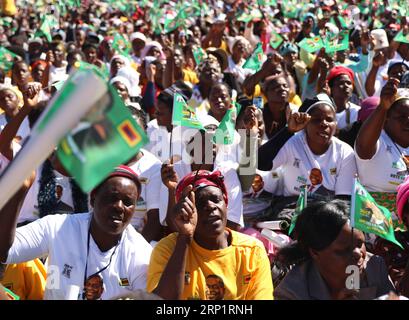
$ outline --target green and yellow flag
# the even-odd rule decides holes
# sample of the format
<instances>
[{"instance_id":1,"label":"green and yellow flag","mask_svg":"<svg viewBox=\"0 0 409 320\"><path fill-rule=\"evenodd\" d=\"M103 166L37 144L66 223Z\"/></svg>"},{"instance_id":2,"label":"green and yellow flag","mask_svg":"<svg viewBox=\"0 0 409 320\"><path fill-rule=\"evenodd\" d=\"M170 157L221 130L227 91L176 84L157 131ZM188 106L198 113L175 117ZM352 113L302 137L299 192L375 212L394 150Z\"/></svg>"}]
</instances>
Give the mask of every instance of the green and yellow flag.
<instances>
[{"instance_id":1,"label":"green and yellow flag","mask_svg":"<svg viewBox=\"0 0 409 320\"><path fill-rule=\"evenodd\" d=\"M296 224L297 218L302 211L307 205L307 186L302 186L300 192L299 197L296 204L296 208L293 216L291 220L291 224L288 233L290 235L294 229Z\"/></svg>"},{"instance_id":2,"label":"green and yellow flag","mask_svg":"<svg viewBox=\"0 0 409 320\"><path fill-rule=\"evenodd\" d=\"M272 31L270 39L270 45L273 49L277 49L282 43L284 39L283 38L281 35L274 31Z\"/></svg>"},{"instance_id":3,"label":"green and yellow flag","mask_svg":"<svg viewBox=\"0 0 409 320\"><path fill-rule=\"evenodd\" d=\"M198 129L204 129L202 124L197 117L195 112L192 107L188 106L181 94L175 93L173 106L172 123L173 125L177 125L187 127Z\"/></svg>"},{"instance_id":4,"label":"green and yellow flag","mask_svg":"<svg viewBox=\"0 0 409 320\"><path fill-rule=\"evenodd\" d=\"M359 182L357 178L355 178L351 202L351 227L354 227L364 232L371 233L387 240L397 245L403 249L402 245L396 240L394 233L394 229L390 211L386 208L377 204L373 198Z\"/></svg>"},{"instance_id":5,"label":"green and yellow flag","mask_svg":"<svg viewBox=\"0 0 409 320\"><path fill-rule=\"evenodd\" d=\"M197 65L199 66L201 62L205 59L207 55L205 51L199 46L198 46L193 50L193 54L196 64Z\"/></svg>"},{"instance_id":6,"label":"green and yellow flag","mask_svg":"<svg viewBox=\"0 0 409 320\"><path fill-rule=\"evenodd\" d=\"M7 72L12 68L14 61L14 60L17 56L15 53L9 50L4 47L0 47L0 69L5 70L3 71Z\"/></svg>"},{"instance_id":7,"label":"green and yellow flag","mask_svg":"<svg viewBox=\"0 0 409 320\"><path fill-rule=\"evenodd\" d=\"M234 140L236 121L242 105L234 103L227 111L225 115L219 125L217 129L213 138L214 143L218 144L222 144L226 145L233 144Z\"/></svg>"},{"instance_id":8,"label":"green and yellow flag","mask_svg":"<svg viewBox=\"0 0 409 320\"><path fill-rule=\"evenodd\" d=\"M263 62L264 52L263 53L262 43L258 43L256 47L251 55L246 61L243 66L244 69L251 69L257 72L258 71L260 70Z\"/></svg>"},{"instance_id":9,"label":"green and yellow flag","mask_svg":"<svg viewBox=\"0 0 409 320\"><path fill-rule=\"evenodd\" d=\"M338 34L334 34L330 32L329 31L327 35L324 44L325 42L325 49L326 53L331 53L333 52L347 50L349 47L349 31L347 30L342 30Z\"/></svg>"},{"instance_id":10,"label":"green and yellow flag","mask_svg":"<svg viewBox=\"0 0 409 320\"><path fill-rule=\"evenodd\" d=\"M394 41L396 42L409 43L409 33L405 35L403 34L403 30L402 30L394 37Z\"/></svg>"},{"instance_id":11,"label":"green and yellow flag","mask_svg":"<svg viewBox=\"0 0 409 320\"><path fill-rule=\"evenodd\" d=\"M297 43L300 48L305 50L310 53L314 53L324 47L324 43L321 37L319 36L317 36L313 38L305 38L301 41L298 43Z\"/></svg>"},{"instance_id":12,"label":"green and yellow flag","mask_svg":"<svg viewBox=\"0 0 409 320\"><path fill-rule=\"evenodd\" d=\"M148 138L142 129L137 124L117 93L115 88L107 83L107 91L95 104L80 122L60 143L57 150L57 156L64 167L75 179L78 184L84 192L89 192L104 180L115 167L131 159L139 150L144 145L148 142ZM62 105L66 99L70 99L71 94L75 88L75 82L69 78L64 85L57 99L55 100L54 105ZM89 70L78 72L91 72Z\"/></svg>"},{"instance_id":13,"label":"green and yellow flag","mask_svg":"<svg viewBox=\"0 0 409 320\"><path fill-rule=\"evenodd\" d=\"M116 33L113 40L112 46L116 51L122 55L129 57L129 52L131 51L132 47L130 43L124 36L119 33Z\"/></svg>"}]
</instances>

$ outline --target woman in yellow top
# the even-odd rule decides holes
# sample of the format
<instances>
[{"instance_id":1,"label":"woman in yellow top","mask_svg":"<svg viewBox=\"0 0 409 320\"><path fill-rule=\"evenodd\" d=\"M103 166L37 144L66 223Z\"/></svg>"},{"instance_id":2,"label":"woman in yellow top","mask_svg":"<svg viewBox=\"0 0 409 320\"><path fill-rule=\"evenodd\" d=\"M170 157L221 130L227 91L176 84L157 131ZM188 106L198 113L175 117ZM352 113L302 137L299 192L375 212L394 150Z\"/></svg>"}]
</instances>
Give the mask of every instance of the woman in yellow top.
<instances>
[{"instance_id":1,"label":"woman in yellow top","mask_svg":"<svg viewBox=\"0 0 409 320\"><path fill-rule=\"evenodd\" d=\"M161 240L156 246L152 254L148 272L147 291L152 292L165 299L239 300L273 299L273 286L269 261L263 245L259 240L226 228L228 199L223 177L218 171L211 173L205 170L189 173L177 185L171 177L165 179L168 188L173 190L177 202L172 211L174 225L178 231Z\"/></svg>"},{"instance_id":2,"label":"woman in yellow top","mask_svg":"<svg viewBox=\"0 0 409 320\"><path fill-rule=\"evenodd\" d=\"M47 273L44 265L38 258L30 261L16 264L2 265L0 267L0 281L3 286L19 296L21 300L42 300L44 295ZM1 269L4 268L4 276L2 275Z\"/></svg>"}]
</instances>

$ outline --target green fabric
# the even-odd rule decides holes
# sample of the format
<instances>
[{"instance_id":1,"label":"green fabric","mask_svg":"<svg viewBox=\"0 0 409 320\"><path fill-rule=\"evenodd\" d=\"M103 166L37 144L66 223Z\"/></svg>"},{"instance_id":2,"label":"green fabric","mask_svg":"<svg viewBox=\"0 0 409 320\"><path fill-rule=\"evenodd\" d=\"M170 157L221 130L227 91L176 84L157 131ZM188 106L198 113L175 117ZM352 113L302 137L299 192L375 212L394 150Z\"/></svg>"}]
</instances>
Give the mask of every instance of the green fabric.
<instances>
[{"instance_id":1,"label":"green fabric","mask_svg":"<svg viewBox=\"0 0 409 320\"><path fill-rule=\"evenodd\" d=\"M4 47L0 47L0 68L7 72L12 68L14 61L14 60L17 56L15 53L9 50Z\"/></svg>"},{"instance_id":2,"label":"green fabric","mask_svg":"<svg viewBox=\"0 0 409 320\"><path fill-rule=\"evenodd\" d=\"M219 125L213 138L214 143L221 145L228 145L233 144L234 140L235 132L236 121L242 105L237 104L233 104L226 112L226 113Z\"/></svg>"},{"instance_id":3,"label":"green fabric","mask_svg":"<svg viewBox=\"0 0 409 320\"><path fill-rule=\"evenodd\" d=\"M307 205L307 186L302 186L300 192L299 197L296 204L296 208L293 216L291 220L291 224L288 233L290 235L294 229L296 224L297 218L302 211Z\"/></svg>"},{"instance_id":4,"label":"green fabric","mask_svg":"<svg viewBox=\"0 0 409 320\"><path fill-rule=\"evenodd\" d=\"M324 42L320 36L317 36L313 38L305 38L301 41L298 44L299 47L310 53L314 53L324 47Z\"/></svg>"},{"instance_id":5,"label":"green fabric","mask_svg":"<svg viewBox=\"0 0 409 320\"><path fill-rule=\"evenodd\" d=\"M187 127L198 129L204 129L203 125L198 119L194 110L189 106L187 104L183 97L179 94L177 92L174 96L173 112L172 117L172 124Z\"/></svg>"},{"instance_id":6,"label":"green fabric","mask_svg":"<svg viewBox=\"0 0 409 320\"><path fill-rule=\"evenodd\" d=\"M107 83L107 93L89 110L91 110L72 132L67 135L60 143L57 150L57 155L61 163L70 175L73 176L83 192L89 192L102 182L112 171L115 167L127 161L135 155L143 145L149 141L147 136L135 121L114 87ZM75 81L70 77L66 82L57 99L54 104L57 109L65 99L70 99L70 95L75 89ZM91 70L85 71L77 71L77 73L82 72L95 72Z\"/></svg>"},{"instance_id":7,"label":"green fabric","mask_svg":"<svg viewBox=\"0 0 409 320\"><path fill-rule=\"evenodd\" d=\"M246 61L243 66L243 68L251 69L257 72L258 71L261 69L264 53L262 48L262 44L260 43L259 42L251 55Z\"/></svg>"},{"instance_id":8,"label":"green fabric","mask_svg":"<svg viewBox=\"0 0 409 320\"><path fill-rule=\"evenodd\" d=\"M409 33L405 35L403 35L403 30L402 30L395 36L394 41L396 42L409 43Z\"/></svg>"},{"instance_id":9,"label":"green fabric","mask_svg":"<svg viewBox=\"0 0 409 320\"><path fill-rule=\"evenodd\" d=\"M400 243L396 239L394 233L394 228L390 211L385 207L377 204L374 199L360 183L355 178L354 185L354 190L351 201L351 228L352 226L362 231L374 234L391 242L396 244L403 249Z\"/></svg>"}]
</instances>

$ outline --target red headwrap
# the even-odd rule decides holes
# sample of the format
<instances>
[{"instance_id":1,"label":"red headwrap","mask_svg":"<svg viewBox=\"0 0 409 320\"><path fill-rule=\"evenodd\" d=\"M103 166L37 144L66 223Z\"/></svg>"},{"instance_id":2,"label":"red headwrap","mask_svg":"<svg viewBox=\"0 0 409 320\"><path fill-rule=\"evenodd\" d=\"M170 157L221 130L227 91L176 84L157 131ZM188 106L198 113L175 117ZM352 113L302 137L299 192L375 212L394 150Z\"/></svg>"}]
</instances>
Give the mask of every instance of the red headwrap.
<instances>
[{"instance_id":1,"label":"red headwrap","mask_svg":"<svg viewBox=\"0 0 409 320\"><path fill-rule=\"evenodd\" d=\"M348 76L353 84L354 84L354 75L352 70L346 67L340 66L335 66L335 67L331 69L326 79L328 82L337 77L344 74Z\"/></svg>"},{"instance_id":2,"label":"red headwrap","mask_svg":"<svg viewBox=\"0 0 409 320\"><path fill-rule=\"evenodd\" d=\"M194 190L197 190L201 188L209 186L213 186L221 189L225 203L228 204L228 200L227 191L226 187L224 183L224 178L220 171L211 172L204 170L195 171L190 173L183 178L178 184L176 191L176 201L179 201L182 195L183 190L189 185L193 185Z\"/></svg>"},{"instance_id":3,"label":"red headwrap","mask_svg":"<svg viewBox=\"0 0 409 320\"><path fill-rule=\"evenodd\" d=\"M119 165L114 169L104 181L112 177L124 177L129 179L133 181L136 185L139 192L140 192L141 188L141 186L137 173L133 171L130 167L123 165Z\"/></svg>"},{"instance_id":4,"label":"red headwrap","mask_svg":"<svg viewBox=\"0 0 409 320\"><path fill-rule=\"evenodd\" d=\"M33 70L39 65L43 65L46 69L47 65L47 62L44 60L37 60L31 64L31 69Z\"/></svg>"}]
</instances>

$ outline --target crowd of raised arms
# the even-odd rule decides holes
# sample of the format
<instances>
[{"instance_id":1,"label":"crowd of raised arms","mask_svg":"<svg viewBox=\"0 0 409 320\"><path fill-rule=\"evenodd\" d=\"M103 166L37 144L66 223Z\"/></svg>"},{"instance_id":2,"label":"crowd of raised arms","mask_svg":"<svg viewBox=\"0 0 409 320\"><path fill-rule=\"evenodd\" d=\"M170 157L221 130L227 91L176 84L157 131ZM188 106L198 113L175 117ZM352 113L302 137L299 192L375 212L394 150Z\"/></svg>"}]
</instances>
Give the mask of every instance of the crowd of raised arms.
<instances>
[{"instance_id":1,"label":"crowd of raised arms","mask_svg":"<svg viewBox=\"0 0 409 320\"><path fill-rule=\"evenodd\" d=\"M263 0L108 1L0 0L0 173L4 172L29 140L33 127L66 81L84 65L93 65L116 90L130 114L149 140L132 158L116 167L88 194L66 170L54 150L0 209L0 299L51 300L171 299L176 300L276 300L408 299L409 286L409 1ZM174 124L174 116L192 117L201 124L200 130ZM175 115L174 105L181 98L187 104L184 115ZM221 129L230 127L229 139L217 139ZM102 136L96 126L87 128Z\"/></svg>"}]
</instances>

